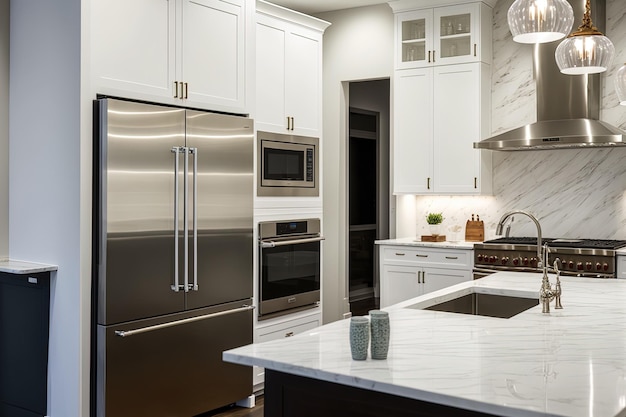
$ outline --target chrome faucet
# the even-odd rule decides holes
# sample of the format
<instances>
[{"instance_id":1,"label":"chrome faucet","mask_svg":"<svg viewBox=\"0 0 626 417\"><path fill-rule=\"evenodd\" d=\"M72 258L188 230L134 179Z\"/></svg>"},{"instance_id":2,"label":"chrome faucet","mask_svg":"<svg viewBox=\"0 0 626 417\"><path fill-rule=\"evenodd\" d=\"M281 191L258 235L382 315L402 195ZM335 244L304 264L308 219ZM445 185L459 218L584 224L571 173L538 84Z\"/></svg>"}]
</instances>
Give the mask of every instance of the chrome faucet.
<instances>
[{"instance_id":1,"label":"chrome faucet","mask_svg":"<svg viewBox=\"0 0 626 417\"><path fill-rule=\"evenodd\" d=\"M504 214L501 218L497 225L496 230L496 235L502 235L503 228L505 223L508 218L516 214L522 214L528 217L535 223L537 230L537 257L538 267L543 267L542 248L542 233L540 224L536 217L526 211L516 210ZM508 234L509 228L507 228L507 236Z\"/></svg>"}]
</instances>

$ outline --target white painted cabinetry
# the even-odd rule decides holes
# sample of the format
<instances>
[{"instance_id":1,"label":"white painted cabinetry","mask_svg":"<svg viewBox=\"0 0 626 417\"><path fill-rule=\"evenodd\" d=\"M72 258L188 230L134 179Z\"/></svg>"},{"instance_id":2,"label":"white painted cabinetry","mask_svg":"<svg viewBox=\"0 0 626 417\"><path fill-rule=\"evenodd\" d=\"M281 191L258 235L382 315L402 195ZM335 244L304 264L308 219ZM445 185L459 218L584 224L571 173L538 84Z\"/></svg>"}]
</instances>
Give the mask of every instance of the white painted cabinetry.
<instances>
[{"instance_id":1,"label":"white painted cabinetry","mask_svg":"<svg viewBox=\"0 0 626 417\"><path fill-rule=\"evenodd\" d=\"M322 34L330 23L308 16L259 0L257 4L256 43L256 106L255 123L257 130L319 137L321 128L322 54Z\"/></svg>"},{"instance_id":2,"label":"white painted cabinetry","mask_svg":"<svg viewBox=\"0 0 626 417\"><path fill-rule=\"evenodd\" d=\"M315 328L321 326L321 310L319 307L313 309L307 310L273 319L258 322L255 331L254 343L261 343L291 337ZM264 383L264 368L254 366L253 383L256 391L261 388Z\"/></svg>"},{"instance_id":3,"label":"white painted cabinetry","mask_svg":"<svg viewBox=\"0 0 626 417\"><path fill-rule=\"evenodd\" d=\"M626 255L618 255L617 258L616 275L618 279L626 279Z\"/></svg>"},{"instance_id":4,"label":"white painted cabinetry","mask_svg":"<svg viewBox=\"0 0 626 417\"><path fill-rule=\"evenodd\" d=\"M246 90L249 85L246 79L251 72L253 48L250 47L254 0L134 0L130 2L121 0L95 0L92 4L92 71L95 91L103 94L147 100L156 102L240 113L249 113Z\"/></svg>"},{"instance_id":5,"label":"white painted cabinetry","mask_svg":"<svg viewBox=\"0 0 626 417\"><path fill-rule=\"evenodd\" d=\"M405 0L398 0L389 2L395 13L395 69L402 69L472 62L481 62L490 63L492 59L491 30L492 8L484 3L476 1L464 4L413 10L412 9L429 3L422 1L409 2Z\"/></svg>"},{"instance_id":6,"label":"white painted cabinetry","mask_svg":"<svg viewBox=\"0 0 626 417\"><path fill-rule=\"evenodd\" d=\"M473 149L473 143L489 135L490 67L482 63L471 63L396 71L394 89L394 142L393 146L394 162L394 193L423 194L479 194L491 192L491 157L489 153Z\"/></svg>"},{"instance_id":7,"label":"white painted cabinetry","mask_svg":"<svg viewBox=\"0 0 626 417\"><path fill-rule=\"evenodd\" d=\"M472 279L472 267L473 251L469 249L455 249L384 245L379 245L381 263L380 278L381 285L380 302L381 308L387 307L396 303Z\"/></svg>"}]
</instances>

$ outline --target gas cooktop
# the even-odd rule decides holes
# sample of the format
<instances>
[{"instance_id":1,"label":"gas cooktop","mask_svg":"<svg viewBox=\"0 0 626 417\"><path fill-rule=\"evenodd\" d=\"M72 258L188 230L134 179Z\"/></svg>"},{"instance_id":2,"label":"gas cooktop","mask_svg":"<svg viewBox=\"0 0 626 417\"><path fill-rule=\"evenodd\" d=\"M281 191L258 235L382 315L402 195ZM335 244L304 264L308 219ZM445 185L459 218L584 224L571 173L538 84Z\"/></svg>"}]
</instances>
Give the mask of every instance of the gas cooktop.
<instances>
[{"instance_id":1,"label":"gas cooktop","mask_svg":"<svg viewBox=\"0 0 626 417\"><path fill-rule=\"evenodd\" d=\"M626 246L626 240L589 239L573 239L561 238L557 239L553 238L542 238L542 245L547 243L549 247L580 248L603 249L618 249ZM483 242L485 244L501 244L524 245L536 245L537 241L537 237L504 237Z\"/></svg>"}]
</instances>

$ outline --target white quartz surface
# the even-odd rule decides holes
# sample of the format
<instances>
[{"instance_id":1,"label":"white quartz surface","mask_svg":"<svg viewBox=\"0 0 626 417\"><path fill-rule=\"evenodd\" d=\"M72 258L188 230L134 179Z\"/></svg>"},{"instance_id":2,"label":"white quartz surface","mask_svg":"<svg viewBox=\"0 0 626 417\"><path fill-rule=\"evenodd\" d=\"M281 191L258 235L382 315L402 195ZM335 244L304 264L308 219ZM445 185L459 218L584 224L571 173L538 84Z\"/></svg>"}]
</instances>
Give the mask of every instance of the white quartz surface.
<instances>
[{"instance_id":1,"label":"white quartz surface","mask_svg":"<svg viewBox=\"0 0 626 417\"><path fill-rule=\"evenodd\" d=\"M426 247L441 248L464 249L473 249L474 243L481 243L479 242L457 241L431 242L423 242L416 238L398 238L396 239L376 240L374 244L383 245L394 245L405 246Z\"/></svg>"},{"instance_id":2,"label":"white quartz surface","mask_svg":"<svg viewBox=\"0 0 626 417\"><path fill-rule=\"evenodd\" d=\"M474 281L463 283L400 303L386 309L390 313L391 335L389 355L386 360L353 361L350 354L349 339L349 320L341 320L289 338L237 348L224 353L224 360L247 365L256 365L283 372L503 416L626 416L626 281L569 277L562 279L564 310L552 310L550 314L543 314L539 305L509 319L502 319L423 310L405 307L418 304L424 307L472 291L537 298L541 274L502 272Z\"/></svg>"},{"instance_id":3,"label":"white quartz surface","mask_svg":"<svg viewBox=\"0 0 626 417\"><path fill-rule=\"evenodd\" d=\"M0 272L10 273L15 274L26 274L42 272L55 271L59 268L55 265L43 264L23 261L13 260L0 260Z\"/></svg>"}]
</instances>

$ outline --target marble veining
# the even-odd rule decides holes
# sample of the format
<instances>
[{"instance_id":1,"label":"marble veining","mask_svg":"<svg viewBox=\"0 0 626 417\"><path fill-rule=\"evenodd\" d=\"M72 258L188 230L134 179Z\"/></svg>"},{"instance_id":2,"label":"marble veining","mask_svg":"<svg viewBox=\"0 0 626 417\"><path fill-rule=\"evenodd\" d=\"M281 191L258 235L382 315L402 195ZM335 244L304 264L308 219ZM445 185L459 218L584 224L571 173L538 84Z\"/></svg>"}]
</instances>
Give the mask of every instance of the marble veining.
<instances>
[{"instance_id":1,"label":"marble veining","mask_svg":"<svg viewBox=\"0 0 626 417\"><path fill-rule=\"evenodd\" d=\"M626 189L626 148L609 149L570 149L516 152L492 152L493 164L493 196L416 196L416 235L426 234L428 228L422 216L431 211L444 212L444 227L465 226L465 221L474 213L478 213L485 222L485 239L495 238L495 225L504 212L515 209L529 210L541 221L544 236L578 238L626 239L626 202L624 194ZM536 121L536 99L532 60L532 46L513 43L505 16L514 0L499 0L493 10L493 40L494 52L492 68L492 132L496 134ZM606 33L616 48L616 57L610 69L602 76L601 119L626 131L626 107L618 104L614 89L615 72L626 62L626 0L607 0L607 16ZM535 236L535 228L531 222L517 217L511 231L515 235ZM575 26L579 24L580 17L576 17ZM406 236L399 231L398 236Z\"/></svg>"},{"instance_id":2,"label":"marble veining","mask_svg":"<svg viewBox=\"0 0 626 417\"><path fill-rule=\"evenodd\" d=\"M33 273L54 271L58 270L58 266L54 265L36 263L32 262L13 260L7 259L9 260L0 260L0 272L10 273L15 274L28 274Z\"/></svg>"},{"instance_id":3,"label":"marble veining","mask_svg":"<svg viewBox=\"0 0 626 417\"><path fill-rule=\"evenodd\" d=\"M314 378L504 416L618 416L626 412L626 281L589 279L567 277L563 279L563 310L542 314L539 305L508 319L503 319L430 311L406 307L414 305L422 307L472 291L537 298L541 274L499 273L482 279L460 284L400 303L385 310L389 312L391 327L389 354L386 360L351 361L349 341L349 320L338 321L287 339L247 346L224 352L225 361L253 365Z\"/></svg>"},{"instance_id":4,"label":"marble veining","mask_svg":"<svg viewBox=\"0 0 626 417\"><path fill-rule=\"evenodd\" d=\"M452 242L448 241L440 242L426 242L418 240L414 238L399 238L395 239L376 240L374 244L381 245L393 245L402 246L425 247L437 248L456 249L466 249L470 250L473 249L473 244L477 242L462 241L458 241Z\"/></svg>"}]
</instances>

